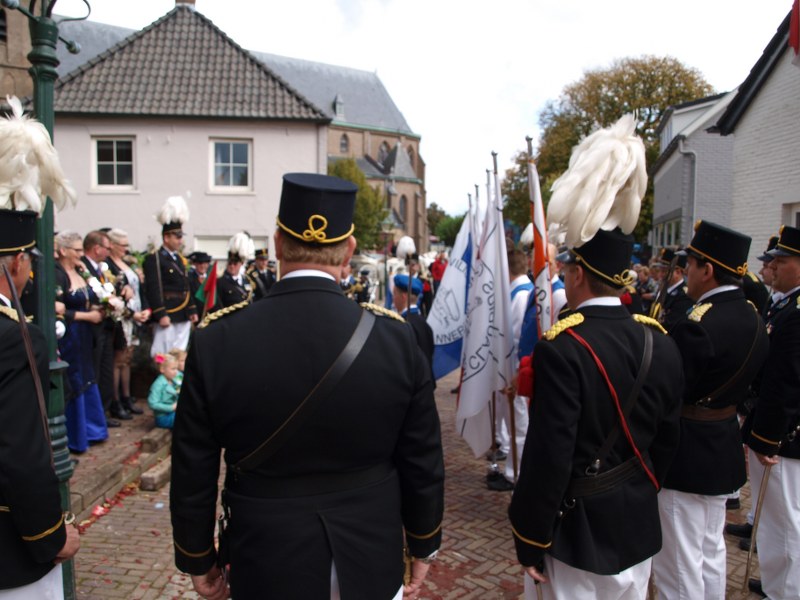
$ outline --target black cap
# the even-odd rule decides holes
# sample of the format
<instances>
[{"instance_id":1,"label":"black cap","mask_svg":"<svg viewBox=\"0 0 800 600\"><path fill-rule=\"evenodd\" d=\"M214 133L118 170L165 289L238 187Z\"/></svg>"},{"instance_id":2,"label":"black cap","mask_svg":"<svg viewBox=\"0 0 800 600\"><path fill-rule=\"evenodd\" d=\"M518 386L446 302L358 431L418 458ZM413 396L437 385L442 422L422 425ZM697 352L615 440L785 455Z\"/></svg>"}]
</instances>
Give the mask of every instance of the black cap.
<instances>
[{"instance_id":1,"label":"black cap","mask_svg":"<svg viewBox=\"0 0 800 600\"><path fill-rule=\"evenodd\" d=\"M770 262L774 257L770 252L775 248L779 240L779 236L770 236L767 247L764 253L756 258L761 261L764 262Z\"/></svg>"},{"instance_id":2,"label":"black cap","mask_svg":"<svg viewBox=\"0 0 800 600\"><path fill-rule=\"evenodd\" d=\"M278 226L285 232L305 243L318 244L330 244L346 240L354 231L353 218L357 187L354 183L335 177L310 173L290 173L283 176L283 186L278 217Z\"/></svg>"},{"instance_id":3,"label":"black cap","mask_svg":"<svg viewBox=\"0 0 800 600\"><path fill-rule=\"evenodd\" d=\"M0 210L0 256L7 255L14 255L20 252L33 252L36 242L36 227L37 213L33 211Z\"/></svg>"},{"instance_id":4,"label":"black cap","mask_svg":"<svg viewBox=\"0 0 800 600\"><path fill-rule=\"evenodd\" d=\"M657 261L654 266L658 266L667 268L671 265L672 261L677 255L676 266L685 269L687 264L687 257L685 252L682 252L674 248L665 247L661 249Z\"/></svg>"},{"instance_id":5,"label":"black cap","mask_svg":"<svg viewBox=\"0 0 800 600\"><path fill-rule=\"evenodd\" d=\"M193 263L197 264L198 263L210 263L212 258L208 253L201 251L195 251L188 255L189 260Z\"/></svg>"},{"instance_id":6,"label":"black cap","mask_svg":"<svg viewBox=\"0 0 800 600\"><path fill-rule=\"evenodd\" d=\"M778 239L775 248L769 251L769 254L773 256L800 256L800 229L793 227L783 225L780 230Z\"/></svg>"},{"instance_id":7,"label":"black cap","mask_svg":"<svg viewBox=\"0 0 800 600\"><path fill-rule=\"evenodd\" d=\"M255 258L268 258L269 254L268 248L260 248L255 250Z\"/></svg>"},{"instance_id":8,"label":"black cap","mask_svg":"<svg viewBox=\"0 0 800 600\"><path fill-rule=\"evenodd\" d=\"M614 287L621 288L634 282L629 272L629 268L633 247L633 237L622 232L618 227L611 231L599 230L593 238L579 247L570 249L558 255L555 260L566 264L579 262L589 274Z\"/></svg>"},{"instance_id":9,"label":"black cap","mask_svg":"<svg viewBox=\"0 0 800 600\"><path fill-rule=\"evenodd\" d=\"M162 225L162 235L169 233L174 233L183 235L182 226L183 224L180 222L169 222Z\"/></svg>"},{"instance_id":10,"label":"black cap","mask_svg":"<svg viewBox=\"0 0 800 600\"><path fill-rule=\"evenodd\" d=\"M727 272L735 276L742 277L747 273L747 259L751 242L750 237L725 227L707 221L699 220L695 226L695 234L684 253L702 260L709 261L723 268Z\"/></svg>"}]
</instances>

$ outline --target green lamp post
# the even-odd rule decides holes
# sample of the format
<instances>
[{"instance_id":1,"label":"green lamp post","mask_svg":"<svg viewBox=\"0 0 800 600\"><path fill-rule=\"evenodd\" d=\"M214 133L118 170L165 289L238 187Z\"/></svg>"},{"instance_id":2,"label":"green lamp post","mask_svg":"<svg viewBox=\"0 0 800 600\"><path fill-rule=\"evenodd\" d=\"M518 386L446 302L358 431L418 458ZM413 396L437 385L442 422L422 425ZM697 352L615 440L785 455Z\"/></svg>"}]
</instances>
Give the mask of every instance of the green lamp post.
<instances>
[{"instance_id":1,"label":"green lamp post","mask_svg":"<svg viewBox=\"0 0 800 600\"><path fill-rule=\"evenodd\" d=\"M384 270L383 295L384 305L388 296L389 285L388 276L388 258L390 250L390 245L389 240L391 239L392 231L394 224L387 210L387 216L380 222L381 229L381 233L384 238Z\"/></svg>"},{"instance_id":2,"label":"green lamp post","mask_svg":"<svg viewBox=\"0 0 800 600\"><path fill-rule=\"evenodd\" d=\"M54 214L52 201L48 197L44 212L37 224L37 246L44 256L35 270L35 293L36 305L34 319L44 333L47 341L50 364L50 389L47 399L47 413L53 450L55 468L60 484L62 507L68 511L70 506L69 480L73 472L67 445L63 375L67 364L57 358L55 331L54 240ZM35 116L46 128L52 139L54 120L54 86L58 75L56 69L59 63L56 52L57 44L60 38L72 53L79 52L78 44L59 37L57 22L52 19L52 12L57 0L44 0L37 12L35 0L31 0L27 9L21 6L18 0L0 0L0 4L6 8L18 10L28 18L32 47L28 57L31 66L29 70L33 83L33 108ZM63 564L64 593L67 600L75 598L74 570L72 560ZM89 10L88 0L83 0Z\"/></svg>"}]
</instances>

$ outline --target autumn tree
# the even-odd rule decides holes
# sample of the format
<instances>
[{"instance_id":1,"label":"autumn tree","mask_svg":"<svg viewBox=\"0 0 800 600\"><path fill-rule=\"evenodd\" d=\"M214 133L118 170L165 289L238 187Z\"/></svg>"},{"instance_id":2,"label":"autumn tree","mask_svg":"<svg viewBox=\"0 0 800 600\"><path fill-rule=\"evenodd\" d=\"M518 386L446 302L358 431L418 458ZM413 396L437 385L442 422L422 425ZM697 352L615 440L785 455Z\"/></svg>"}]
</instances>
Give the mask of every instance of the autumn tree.
<instances>
[{"instance_id":1,"label":"autumn tree","mask_svg":"<svg viewBox=\"0 0 800 600\"><path fill-rule=\"evenodd\" d=\"M446 216L440 220L434 233L444 245L451 247L453 246L466 214L466 213L459 216Z\"/></svg>"},{"instance_id":2,"label":"autumn tree","mask_svg":"<svg viewBox=\"0 0 800 600\"><path fill-rule=\"evenodd\" d=\"M381 222L386 217L387 211L379 187L371 187L354 159L348 158L337 161L328 166L328 174L356 183L358 189L353 219L355 227L354 234L358 242L358 249L374 248L379 242Z\"/></svg>"},{"instance_id":3,"label":"autumn tree","mask_svg":"<svg viewBox=\"0 0 800 600\"><path fill-rule=\"evenodd\" d=\"M438 223L448 215L436 202L432 202L427 209L427 215L428 231L435 234Z\"/></svg>"},{"instance_id":4,"label":"autumn tree","mask_svg":"<svg viewBox=\"0 0 800 600\"><path fill-rule=\"evenodd\" d=\"M609 67L587 71L580 80L566 86L557 100L548 102L539 117L541 131L536 157L543 196L549 198L549 186L567 169L572 147L597 128L609 126L626 113L635 112L638 120L637 132L644 140L648 167L654 163L659 153L657 131L664 113L669 106L701 98L713 93L713 89L700 72L671 57L644 56L615 60ZM504 189L520 191L522 185L527 199L527 170L520 167L520 160L524 161L524 152L521 159L518 155L515 167L508 171ZM650 182L635 235L640 240L644 240L651 227L653 194Z\"/></svg>"}]
</instances>

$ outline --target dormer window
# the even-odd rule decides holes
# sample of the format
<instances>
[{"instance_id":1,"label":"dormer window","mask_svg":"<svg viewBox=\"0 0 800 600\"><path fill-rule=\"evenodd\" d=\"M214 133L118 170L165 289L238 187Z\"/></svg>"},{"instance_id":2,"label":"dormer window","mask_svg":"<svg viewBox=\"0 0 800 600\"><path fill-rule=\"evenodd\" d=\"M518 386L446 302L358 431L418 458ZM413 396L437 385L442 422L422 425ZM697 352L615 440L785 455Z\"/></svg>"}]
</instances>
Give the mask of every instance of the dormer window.
<instances>
[{"instance_id":1,"label":"dormer window","mask_svg":"<svg viewBox=\"0 0 800 600\"><path fill-rule=\"evenodd\" d=\"M333 105L335 116L337 118L344 118L344 102L342 97L338 93L334 100Z\"/></svg>"},{"instance_id":2,"label":"dormer window","mask_svg":"<svg viewBox=\"0 0 800 600\"><path fill-rule=\"evenodd\" d=\"M407 152L411 166L415 168L415 155L414 150L412 146L408 146Z\"/></svg>"}]
</instances>

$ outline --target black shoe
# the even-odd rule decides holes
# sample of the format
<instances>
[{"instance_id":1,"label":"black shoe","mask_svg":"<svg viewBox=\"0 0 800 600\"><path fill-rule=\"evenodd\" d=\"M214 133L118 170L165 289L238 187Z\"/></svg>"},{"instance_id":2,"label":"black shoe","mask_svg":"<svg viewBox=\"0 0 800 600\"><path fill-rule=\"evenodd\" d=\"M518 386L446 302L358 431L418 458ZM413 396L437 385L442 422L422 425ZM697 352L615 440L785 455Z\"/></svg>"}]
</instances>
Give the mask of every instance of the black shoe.
<instances>
[{"instance_id":1,"label":"black shoe","mask_svg":"<svg viewBox=\"0 0 800 600\"><path fill-rule=\"evenodd\" d=\"M725 533L738 537L745 538L750 538L752 534L752 530L753 528L752 524L746 523L741 524L727 524L725 527Z\"/></svg>"},{"instance_id":2,"label":"black shoe","mask_svg":"<svg viewBox=\"0 0 800 600\"><path fill-rule=\"evenodd\" d=\"M130 420L133 418L129 412L118 402L112 402L111 406L109 410L110 415L115 418L121 420Z\"/></svg>"},{"instance_id":3,"label":"black shoe","mask_svg":"<svg viewBox=\"0 0 800 600\"><path fill-rule=\"evenodd\" d=\"M739 540L738 547L742 550L746 552L750 551L751 544L752 542L752 538L744 538ZM757 545L753 547L753 553L757 553Z\"/></svg>"},{"instance_id":4,"label":"black shoe","mask_svg":"<svg viewBox=\"0 0 800 600\"><path fill-rule=\"evenodd\" d=\"M498 449L489 451L486 456L487 460L494 463L500 461L507 459L507 454L498 448Z\"/></svg>"},{"instance_id":5,"label":"black shoe","mask_svg":"<svg viewBox=\"0 0 800 600\"><path fill-rule=\"evenodd\" d=\"M762 586L760 579L749 578L748 583L748 587L750 591L759 595L763 598L767 597L763 591Z\"/></svg>"},{"instance_id":6,"label":"black shoe","mask_svg":"<svg viewBox=\"0 0 800 600\"><path fill-rule=\"evenodd\" d=\"M741 508L740 499L738 498L728 498L726 501L726 509L729 510L737 510Z\"/></svg>"},{"instance_id":7,"label":"black shoe","mask_svg":"<svg viewBox=\"0 0 800 600\"><path fill-rule=\"evenodd\" d=\"M108 428L114 428L121 427L121 423L117 420L112 418L106 418L106 423Z\"/></svg>"},{"instance_id":8,"label":"black shoe","mask_svg":"<svg viewBox=\"0 0 800 600\"><path fill-rule=\"evenodd\" d=\"M501 473L490 473L487 477L487 488L492 491L510 491L514 489L514 484L506 479Z\"/></svg>"},{"instance_id":9,"label":"black shoe","mask_svg":"<svg viewBox=\"0 0 800 600\"><path fill-rule=\"evenodd\" d=\"M121 403L122 407L130 413L136 415L141 415L145 413L140 407L139 409L134 403L135 399L129 397L121 399Z\"/></svg>"}]
</instances>

